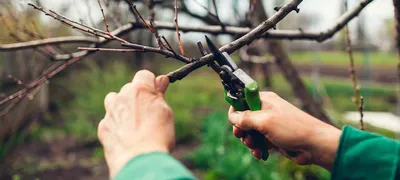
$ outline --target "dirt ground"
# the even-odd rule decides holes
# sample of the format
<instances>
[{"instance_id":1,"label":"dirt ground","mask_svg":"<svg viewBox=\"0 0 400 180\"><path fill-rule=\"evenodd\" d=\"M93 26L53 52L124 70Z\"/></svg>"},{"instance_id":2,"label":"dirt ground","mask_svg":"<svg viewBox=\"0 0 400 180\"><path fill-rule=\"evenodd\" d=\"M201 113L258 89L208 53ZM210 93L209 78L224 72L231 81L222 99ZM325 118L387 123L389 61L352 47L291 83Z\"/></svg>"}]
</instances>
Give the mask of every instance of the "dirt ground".
<instances>
[{"instance_id":1,"label":"dirt ground","mask_svg":"<svg viewBox=\"0 0 400 180\"><path fill-rule=\"evenodd\" d=\"M5 180L13 179L28 180L36 179L41 180L64 180L68 179L81 180L108 180L108 170L105 162L103 158L94 158L95 149L101 150L98 142L94 140L83 143L73 138L63 138L45 142L37 142L23 143L10 154L7 159L11 159L7 162L3 162L3 171L8 173L0 175L0 179ZM184 158L186 154L193 151L197 146L199 142L193 141L178 143L172 154L190 169L193 170L195 175L201 177L201 173L193 169L194 167L192 163Z\"/></svg>"}]
</instances>

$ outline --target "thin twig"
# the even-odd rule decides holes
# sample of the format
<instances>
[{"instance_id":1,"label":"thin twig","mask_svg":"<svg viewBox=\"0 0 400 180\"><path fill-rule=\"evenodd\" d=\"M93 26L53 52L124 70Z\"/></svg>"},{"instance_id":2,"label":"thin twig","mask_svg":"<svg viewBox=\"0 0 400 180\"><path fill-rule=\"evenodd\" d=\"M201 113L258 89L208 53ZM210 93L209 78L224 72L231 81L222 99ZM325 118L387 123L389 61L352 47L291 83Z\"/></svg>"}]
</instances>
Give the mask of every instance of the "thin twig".
<instances>
[{"instance_id":1,"label":"thin twig","mask_svg":"<svg viewBox=\"0 0 400 180\"><path fill-rule=\"evenodd\" d=\"M153 29L142 16L138 10L137 11L136 5L132 3L131 5L134 10L141 20L147 27L151 32L152 33L154 34Z\"/></svg>"},{"instance_id":2,"label":"thin twig","mask_svg":"<svg viewBox=\"0 0 400 180\"><path fill-rule=\"evenodd\" d=\"M110 33L109 29L109 25L108 25L104 11L104 10L100 1L101 0L97 0L101 11L102 13L104 25L105 25L106 29L107 32Z\"/></svg>"},{"instance_id":3,"label":"thin twig","mask_svg":"<svg viewBox=\"0 0 400 180\"><path fill-rule=\"evenodd\" d=\"M92 35L99 36L105 38L111 38L106 35L109 33L100 30L94 29L96 28L91 28L81 23L79 23L75 21L73 21L65 17L55 13L54 11L50 11L48 12L42 8L30 3L27 4L33 7L33 8L43 12L46 15L52 17L57 20L73 28L73 29L77 29L81 31ZM77 26L78 24L80 26ZM76 23L77 25L75 25ZM83 27L80 27L81 26ZM85 29L86 28L88 29Z\"/></svg>"},{"instance_id":4,"label":"thin twig","mask_svg":"<svg viewBox=\"0 0 400 180\"><path fill-rule=\"evenodd\" d=\"M107 48L98 48L82 47L78 47L78 50L96 51L100 51L115 52L123 52L121 53L128 52L143 52L143 50L133 49L123 49Z\"/></svg>"},{"instance_id":5,"label":"thin twig","mask_svg":"<svg viewBox=\"0 0 400 180\"><path fill-rule=\"evenodd\" d=\"M161 39L157 29L157 26L155 22L155 16L156 14L154 8L155 7L154 0L149 0L148 5L148 6L150 13L150 26L152 27L153 31L153 33L155 37L160 48L164 48L165 45L164 44Z\"/></svg>"},{"instance_id":6,"label":"thin twig","mask_svg":"<svg viewBox=\"0 0 400 180\"><path fill-rule=\"evenodd\" d=\"M182 56L185 56L185 53L181 39L181 35L179 31L178 16L178 2L179 1L175 0L175 16L174 20L176 29L177 38L179 46Z\"/></svg>"},{"instance_id":7,"label":"thin twig","mask_svg":"<svg viewBox=\"0 0 400 180\"><path fill-rule=\"evenodd\" d=\"M214 13L209 10L211 9L209 9L196 0L193 1L198 4L201 7L207 11L208 15L214 18L218 23L219 25L220 23L221 28L224 29L226 25L223 23L222 22L219 17L217 8L215 0L212 0L213 6L215 11L215 15Z\"/></svg>"},{"instance_id":8,"label":"thin twig","mask_svg":"<svg viewBox=\"0 0 400 180\"><path fill-rule=\"evenodd\" d=\"M165 42L167 45L167 46L172 53L176 56L177 56L177 54L167 40L163 35L162 38Z\"/></svg>"},{"instance_id":9,"label":"thin twig","mask_svg":"<svg viewBox=\"0 0 400 180\"><path fill-rule=\"evenodd\" d=\"M51 10L48 12L42 8L30 3L27 3L31 6L35 9L36 9L44 13L45 13L45 15L52 17L56 20L57 20L67 25L72 27L73 29L77 29L83 32L90 34L107 39L116 40L121 42L122 43L129 43L129 42L119 37L114 35L111 33L107 32L91 27L88 26L80 22L76 22Z\"/></svg>"},{"instance_id":10,"label":"thin twig","mask_svg":"<svg viewBox=\"0 0 400 180\"><path fill-rule=\"evenodd\" d=\"M137 16L141 19L142 23L144 23L149 30L155 37L159 46L161 49L165 47L165 46L162 42L160 37L156 28L156 23L152 21L154 17L151 17L151 19L149 23L145 20L138 10L135 4L131 3L130 2L131 7L135 12ZM149 5L152 6L154 5ZM151 16L153 16L152 14ZM154 15L155 17L155 14Z\"/></svg>"},{"instance_id":11,"label":"thin twig","mask_svg":"<svg viewBox=\"0 0 400 180\"><path fill-rule=\"evenodd\" d=\"M346 49L349 55L350 65L349 71L353 86L354 94L354 102L360 114L360 129L363 130L364 130L363 116L363 103L361 99L362 99L360 95L360 89L359 85L357 81L357 77L356 72L354 58L353 54L352 45L350 34L350 29L349 31L348 25L345 26L346 40ZM347 0L345 3L345 7L347 10Z\"/></svg>"},{"instance_id":12,"label":"thin twig","mask_svg":"<svg viewBox=\"0 0 400 180\"><path fill-rule=\"evenodd\" d=\"M223 29L225 28L225 26L220 19L217 6L216 3L216 1L214 0L212 0L213 5L217 21L218 21Z\"/></svg>"},{"instance_id":13,"label":"thin twig","mask_svg":"<svg viewBox=\"0 0 400 180\"><path fill-rule=\"evenodd\" d=\"M136 49L140 49L144 51L145 52L152 52L157 53L163 55L164 55L167 57L171 57L175 58L175 59L187 64L191 63L191 60L188 58L178 54L174 53L173 51L159 48L152 47L141 45L130 43L122 43L121 45L126 47L130 47Z\"/></svg>"},{"instance_id":14,"label":"thin twig","mask_svg":"<svg viewBox=\"0 0 400 180\"><path fill-rule=\"evenodd\" d=\"M41 40L37 40L25 42L3 45L0 44L0 51L10 51L21 50L30 48L34 48L49 45L57 45L61 44L78 43L98 43L99 39L98 38L82 36L65 36L67 37L62 37L50 38Z\"/></svg>"}]
</instances>

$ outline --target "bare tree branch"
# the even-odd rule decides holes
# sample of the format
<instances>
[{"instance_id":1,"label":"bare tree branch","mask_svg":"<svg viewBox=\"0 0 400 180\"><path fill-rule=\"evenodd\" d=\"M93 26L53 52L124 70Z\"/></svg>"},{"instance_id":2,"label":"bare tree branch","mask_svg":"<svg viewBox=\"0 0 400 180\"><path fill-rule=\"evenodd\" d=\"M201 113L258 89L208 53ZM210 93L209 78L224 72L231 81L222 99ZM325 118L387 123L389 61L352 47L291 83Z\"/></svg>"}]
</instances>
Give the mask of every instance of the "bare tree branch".
<instances>
[{"instance_id":1,"label":"bare tree branch","mask_svg":"<svg viewBox=\"0 0 400 180\"><path fill-rule=\"evenodd\" d=\"M155 21L155 16L156 14L154 8L155 8L155 4L154 0L149 0L148 5L148 7L150 11L150 25L153 30L153 33L156 38L158 44L160 48L164 48L165 45L164 44L161 39L159 34L157 28Z\"/></svg>"},{"instance_id":2,"label":"bare tree branch","mask_svg":"<svg viewBox=\"0 0 400 180\"><path fill-rule=\"evenodd\" d=\"M104 10L100 1L101 0L97 0L102 14L105 27L106 27L106 31L109 33L110 33L109 26L107 22L106 17L104 11Z\"/></svg>"},{"instance_id":3,"label":"bare tree branch","mask_svg":"<svg viewBox=\"0 0 400 180\"><path fill-rule=\"evenodd\" d=\"M179 1L175 0L175 17L174 19L176 31L177 37L178 42L179 46L182 56L185 56L185 53L181 39L181 35L179 31L178 16L178 2Z\"/></svg>"},{"instance_id":4,"label":"bare tree branch","mask_svg":"<svg viewBox=\"0 0 400 180\"><path fill-rule=\"evenodd\" d=\"M350 31L347 24L346 26L345 24L346 42L346 49L349 55L350 65L349 71L350 75L350 78L352 81L354 93L354 98L353 100L360 114L360 129L363 130L364 130L363 116L363 100L361 100L362 98L360 95L360 89L359 85L357 81L357 77L356 72L354 59L352 47L352 43L350 35ZM347 10L347 1L345 1L345 7Z\"/></svg>"},{"instance_id":5,"label":"bare tree branch","mask_svg":"<svg viewBox=\"0 0 400 180\"><path fill-rule=\"evenodd\" d=\"M119 28L109 33L93 28L88 28L82 24L74 22L51 12L47 12L40 8L38 9L54 18L72 27L93 35L103 37L92 41L96 41L86 50L80 51L71 54L55 55L53 59L65 61L56 63L33 82L27 84L27 87L0 101L0 106L6 103L25 96L31 91L66 68L79 61L83 58L95 52L92 48L99 48L114 40L121 41L123 46L132 48L133 51L146 52L153 52L177 59L188 64L181 68L168 74L171 82L184 78L191 72L201 67L210 63L213 59L211 54L198 58L188 58L177 54L172 51L164 49L151 47L130 43L118 37L136 29L148 28L147 21L130 23ZM243 35L242 37L220 48L221 51L231 53L259 38L303 39L307 39L321 41L331 37L353 18L368 4L373 0L364 0L356 7L344 14L335 25L323 32L299 31L268 31L292 11L298 11L297 7L303 0L293 0L278 10L274 15L254 29L227 26L223 28L219 26L191 27L180 26L180 31L185 32L191 31L196 32L202 32L214 34L222 34ZM66 41L52 39L52 42L47 39L41 42L31 43L33 42L7 45L1 45L3 51L8 50L12 48L23 49L30 47L37 47L41 45L51 45L59 44ZM157 22L159 29L176 30L176 26L172 23ZM83 40L85 37L81 39L70 40L66 42L80 42L84 43L91 42L91 40Z\"/></svg>"},{"instance_id":6,"label":"bare tree branch","mask_svg":"<svg viewBox=\"0 0 400 180\"><path fill-rule=\"evenodd\" d=\"M372 0L364 0L358 4L358 5L341 16L336 23L329 28L323 31L287 30L279 30L269 31L261 35L260 37L265 38L278 39L301 40L314 40L320 42L325 41L330 38L344 27L344 25L357 16ZM220 35L224 34L231 35L242 35L246 34L250 32L250 28L237 27L233 26L226 26L223 28L220 26L207 26L195 27L179 25L179 30L183 32L194 32L209 33L215 35ZM0 51L10 51L15 49L10 49L11 47L17 49L23 49L41 46L42 44L35 42L25 42L27 43L22 43L6 45L0 45ZM149 22L145 21L143 22L136 22L130 23L120 27L119 30L130 31L138 29L142 29L150 27ZM164 22L156 22L155 23L159 29L169 30L174 31L176 30L174 23ZM60 41L46 40L42 40L43 45L64 44L60 39ZM77 37L69 40L66 39L65 43L72 43L76 38L77 43L87 43L82 40L88 37L83 37L79 38ZM91 42L91 39L86 42Z\"/></svg>"},{"instance_id":7,"label":"bare tree branch","mask_svg":"<svg viewBox=\"0 0 400 180\"><path fill-rule=\"evenodd\" d=\"M97 51L115 52L123 52L121 53L130 52L143 52L143 50L133 49L123 49L107 48L98 48L82 47L78 47L79 50Z\"/></svg>"},{"instance_id":8,"label":"bare tree branch","mask_svg":"<svg viewBox=\"0 0 400 180\"><path fill-rule=\"evenodd\" d=\"M236 40L220 48L220 51L229 53L230 54L242 47L249 44L259 37L264 33L274 26L285 17L292 11L296 10L298 5L303 1L301 0L293 0L281 8L280 10L267 20L262 23L247 34ZM174 82L183 78L187 76L191 72L203 66L209 64L213 60L213 56L210 54L201 58L190 63L182 67L175 71L168 74L170 82Z\"/></svg>"},{"instance_id":9,"label":"bare tree branch","mask_svg":"<svg viewBox=\"0 0 400 180\"><path fill-rule=\"evenodd\" d=\"M70 43L98 43L99 39L98 38L82 36L68 36L64 37L61 37L51 38L26 42L17 43L5 45L0 44L0 51L11 51L27 49L44 46L49 45L69 44Z\"/></svg>"}]
</instances>

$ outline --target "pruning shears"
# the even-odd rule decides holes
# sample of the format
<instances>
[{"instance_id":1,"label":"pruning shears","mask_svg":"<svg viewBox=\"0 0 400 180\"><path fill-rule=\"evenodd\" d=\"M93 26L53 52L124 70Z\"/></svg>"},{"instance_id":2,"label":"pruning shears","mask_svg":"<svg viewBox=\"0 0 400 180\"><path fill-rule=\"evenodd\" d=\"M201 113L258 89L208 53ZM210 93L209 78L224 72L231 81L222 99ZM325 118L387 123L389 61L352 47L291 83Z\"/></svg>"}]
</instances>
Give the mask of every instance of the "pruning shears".
<instances>
[{"instance_id":1,"label":"pruning shears","mask_svg":"<svg viewBox=\"0 0 400 180\"><path fill-rule=\"evenodd\" d=\"M214 56L216 63L212 62L208 65L211 66L213 70L219 74L222 83L225 90L224 96L226 101L233 106L235 110L239 111L243 111L247 110L256 111L261 110L261 101L260 99L258 83L254 80L246 73L236 65L229 55L229 54L225 52L221 52L217 47L211 40L211 39L205 36L209 49ZM262 152L262 158L264 161L268 159L269 156L268 147L263 134L254 130L252 130L245 133L252 135L255 141L259 146Z\"/></svg>"}]
</instances>

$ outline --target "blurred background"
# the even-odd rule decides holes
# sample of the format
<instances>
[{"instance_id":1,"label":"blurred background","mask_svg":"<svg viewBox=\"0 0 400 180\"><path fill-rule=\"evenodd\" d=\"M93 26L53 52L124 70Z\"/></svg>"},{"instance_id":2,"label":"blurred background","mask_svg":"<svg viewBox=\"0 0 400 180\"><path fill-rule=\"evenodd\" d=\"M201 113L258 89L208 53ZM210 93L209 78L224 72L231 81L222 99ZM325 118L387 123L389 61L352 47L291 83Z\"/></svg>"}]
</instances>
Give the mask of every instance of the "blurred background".
<instances>
[{"instance_id":1,"label":"blurred background","mask_svg":"<svg viewBox=\"0 0 400 180\"><path fill-rule=\"evenodd\" d=\"M108 92L117 91L126 83L130 81L137 70L148 69L158 75L165 74L182 66L181 62L152 53L96 52L62 71L50 79L44 78L42 83L23 96L0 106L0 179L108 179L108 174L101 146L96 137L97 125L104 115L103 99ZM175 114L177 146L172 155L177 158L199 178L208 180L221 179L329 179L329 172L316 166L297 166L274 151L267 163L255 160L245 147L231 133L231 127L227 119L228 103L224 102L223 89L218 76L209 67L203 67L182 80L170 85L166 97ZM360 115L353 100L354 92L349 73L349 55L346 51L346 34L340 30L334 37L321 43L310 40L259 40L231 55L235 61L256 79L264 90L271 90L295 105L306 110L306 103L323 109L330 122L340 128L345 125L359 126ZM373 1L349 25L360 93L364 98L364 118L366 130L384 135L391 138L397 138L400 131L397 64L399 60L396 50L394 11L392 1ZM31 7L26 3L33 3L46 9L50 9L79 22L104 30L103 18L97 0L66 0L62 1L42 0L0 0L0 45L55 37L87 35L61 23ZM32 49L16 51L0 51L0 101L12 94L27 87L53 67L63 66L64 61L52 62L54 55L74 53L79 46L89 47L87 43L36 47ZM276 29L322 31L332 26L346 10L344 6L345 0L306 0L299 7L301 13L292 13L277 25ZM274 8L290 1L284 0L256 0L263 5L248 17L249 1L229 0L216 0L219 20L225 25L252 27L257 20L275 12ZM180 0L179 24L187 26L218 25L212 0ZM144 18L150 19L149 1L121 0L101 0L111 31L136 19L128 3L134 2ZM200 53L196 45L197 41L204 41L204 33L184 32L181 38L188 57L199 57ZM174 23L173 0L155 1L155 20ZM137 29L122 37L131 42L157 47L157 42L148 29ZM175 31L159 30L168 40L177 53L179 49ZM211 36L220 46L240 37L228 35ZM301 93L293 84L297 80L304 83L305 93ZM349 9L359 4L361 0L348 0ZM287 73L289 69L299 72L300 79ZM118 41L106 45L106 47L120 48Z\"/></svg>"}]
</instances>

